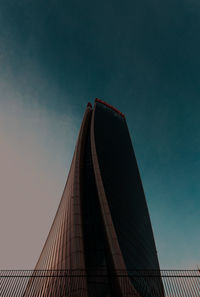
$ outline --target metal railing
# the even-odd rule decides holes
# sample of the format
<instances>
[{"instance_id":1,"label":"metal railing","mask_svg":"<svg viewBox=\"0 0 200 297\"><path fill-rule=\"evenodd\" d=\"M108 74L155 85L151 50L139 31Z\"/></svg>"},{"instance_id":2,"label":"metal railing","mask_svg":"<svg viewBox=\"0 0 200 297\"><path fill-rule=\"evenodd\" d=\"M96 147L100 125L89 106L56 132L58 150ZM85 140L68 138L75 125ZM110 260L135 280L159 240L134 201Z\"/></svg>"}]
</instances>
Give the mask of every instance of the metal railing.
<instances>
[{"instance_id":1,"label":"metal railing","mask_svg":"<svg viewBox=\"0 0 200 297\"><path fill-rule=\"evenodd\" d=\"M87 296L83 294L73 294L77 288L83 288L83 284L89 281L91 283L98 285L114 278L118 278L122 284L126 285L126 280L129 279L138 292L141 297L200 297L200 270L162 270L158 271L154 270L132 270L127 272L119 271L114 273L111 271L104 273L103 272L99 273L80 271L52 270L0 270L0 297L38 297L42 296L49 297ZM159 288L158 283L163 285Z\"/></svg>"}]
</instances>

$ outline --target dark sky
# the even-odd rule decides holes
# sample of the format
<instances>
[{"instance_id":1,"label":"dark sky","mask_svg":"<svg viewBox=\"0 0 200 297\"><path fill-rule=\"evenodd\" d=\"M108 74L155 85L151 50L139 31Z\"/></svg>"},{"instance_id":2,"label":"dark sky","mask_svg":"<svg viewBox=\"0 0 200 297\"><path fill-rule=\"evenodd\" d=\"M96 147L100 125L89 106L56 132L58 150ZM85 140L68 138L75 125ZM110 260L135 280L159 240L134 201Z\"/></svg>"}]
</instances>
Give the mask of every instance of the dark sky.
<instances>
[{"instance_id":1,"label":"dark sky","mask_svg":"<svg viewBox=\"0 0 200 297\"><path fill-rule=\"evenodd\" d=\"M11 115L11 110L23 107L23 110L33 111L32 116L40 122L42 109L48 118L52 131L58 131L55 119L71 118L73 130L70 139L66 137L63 127L61 137L66 139L63 143L70 152L67 161L64 147L59 160L62 168L60 175L63 182L66 178L63 173L71 159L72 153L86 103L98 97L120 109L126 116L141 174L152 221L161 266L174 268L191 267L200 263L200 239L199 235L200 219L200 185L199 181L200 169L200 50L200 5L198 0L176 0L160 1L156 0L108 1L59 1L23 0L5 1L1 0L0 5L0 74L1 86L0 103L8 102L12 109L7 108L7 113ZM47 128L36 133L45 133L47 141L45 149L49 151L49 143L57 151L57 136L52 132L50 141L47 136L49 132ZM22 125L26 126L29 120L26 116ZM29 128L38 127L34 120ZM65 183L59 185L61 193ZM4 134L8 131L5 125ZM31 136L31 131L25 130Z\"/></svg>"}]
</instances>

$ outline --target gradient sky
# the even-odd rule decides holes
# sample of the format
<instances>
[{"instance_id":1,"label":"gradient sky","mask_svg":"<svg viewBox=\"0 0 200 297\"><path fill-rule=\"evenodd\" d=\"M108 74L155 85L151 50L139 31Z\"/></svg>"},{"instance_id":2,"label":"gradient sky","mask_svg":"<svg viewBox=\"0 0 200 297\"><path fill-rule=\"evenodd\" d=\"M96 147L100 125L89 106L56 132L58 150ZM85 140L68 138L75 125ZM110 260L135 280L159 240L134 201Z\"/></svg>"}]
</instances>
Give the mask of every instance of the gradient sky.
<instances>
[{"instance_id":1,"label":"gradient sky","mask_svg":"<svg viewBox=\"0 0 200 297\"><path fill-rule=\"evenodd\" d=\"M200 179L200 41L199 37L200 21L200 5L198 0L159 0L92 1L30 0L0 0L0 198L1 202L0 213L0 268L34 268L54 217L66 180L74 148L86 103L98 97L120 109L126 116L140 170L152 222L161 268L195 268L200 262Z\"/></svg>"}]
</instances>

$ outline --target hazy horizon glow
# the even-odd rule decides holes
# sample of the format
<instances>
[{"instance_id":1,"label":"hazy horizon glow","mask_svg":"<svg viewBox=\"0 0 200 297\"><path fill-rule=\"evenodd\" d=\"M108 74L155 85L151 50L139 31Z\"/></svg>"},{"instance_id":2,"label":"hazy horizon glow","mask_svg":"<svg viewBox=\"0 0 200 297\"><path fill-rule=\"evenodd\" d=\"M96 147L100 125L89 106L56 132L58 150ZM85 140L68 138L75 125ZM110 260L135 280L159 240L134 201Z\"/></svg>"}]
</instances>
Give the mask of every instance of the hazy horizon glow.
<instances>
[{"instance_id":1,"label":"hazy horizon glow","mask_svg":"<svg viewBox=\"0 0 200 297\"><path fill-rule=\"evenodd\" d=\"M70 147L74 145L75 137L74 132L76 123L71 118L59 119L55 114L48 115L45 110L29 109L20 107L14 102L8 104L1 104L0 117L0 137L1 141L0 154L0 162L1 166L0 177L0 195L1 199L0 218L1 249L0 262L1 269L26 269L33 268L40 253L47 236L62 194L66 180L73 152Z\"/></svg>"}]
</instances>

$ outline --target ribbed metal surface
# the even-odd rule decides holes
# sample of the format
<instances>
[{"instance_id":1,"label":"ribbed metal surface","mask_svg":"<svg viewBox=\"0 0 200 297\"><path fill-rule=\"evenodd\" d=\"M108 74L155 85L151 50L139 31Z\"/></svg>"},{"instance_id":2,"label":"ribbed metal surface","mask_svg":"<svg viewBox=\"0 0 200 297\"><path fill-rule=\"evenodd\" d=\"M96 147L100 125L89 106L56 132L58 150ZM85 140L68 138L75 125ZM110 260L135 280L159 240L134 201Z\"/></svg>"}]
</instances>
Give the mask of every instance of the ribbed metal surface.
<instances>
[{"instance_id":1,"label":"ribbed metal surface","mask_svg":"<svg viewBox=\"0 0 200 297\"><path fill-rule=\"evenodd\" d=\"M70 170L64 191L56 214L46 241L35 268L35 270L32 277L28 280L29 276L30 276L28 271L18 273L16 278L21 278L16 282L20 289L13 288L13 291L6 295L6 289L2 292L6 296L19 296L23 292L22 297L34 297L38 296L42 297L51 296L74 296L87 297L87 283L86 278L78 278L74 284L75 279L63 278L52 276L48 277L44 271L62 270L61 269L68 270L85 271L84 249L83 242L82 223L81 200L81 195L82 191L81 186L82 163L86 132L88 127L88 121L90 117L91 108L87 107L82 123L72 162ZM8 278L7 281L11 282L9 286L13 287L12 278ZM40 270L43 275L38 276L38 271ZM68 288L67 295L66 294L66 288ZM24 279L22 283L19 281ZM70 284L66 283L70 280ZM27 284L24 280L28 281ZM7 273L12 273L11 271ZM25 288L24 293L23 288Z\"/></svg>"},{"instance_id":2,"label":"ribbed metal surface","mask_svg":"<svg viewBox=\"0 0 200 297\"><path fill-rule=\"evenodd\" d=\"M23 297L28 285L31 280L31 296L37 297L41 296L42 292L47 286L51 288L51 294L45 295L47 297L53 296L60 297L69 297L74 296L74 289L80 288L80 284L84 283L85 275L85 271L81 271L51 270L0 270L0 297ZM161 275L166 297L200 297L200 270L162 270L159 272L154 270L150 271L133 271L129 271L129 277L132 278L133 283L140 279L140 283L145 287L145 283L148 282L156 283L156 279ZM117 274L121 281L122 286L126 286L127 280L127 271L118 271ZM91 271L90 276L95 283L97 278L100 281L99 277ZM155 291L154 296L156 297L160 297L162 293ZM108 277L116 277L115 272L110 272ZM148 287L147 290L142 297L149 297ZM77 297L82 295L77 292ZM102 281L104 279L102 273ZM143 292L145 292L145 288L143 288Z\"/></svg>"}]
</instances>

